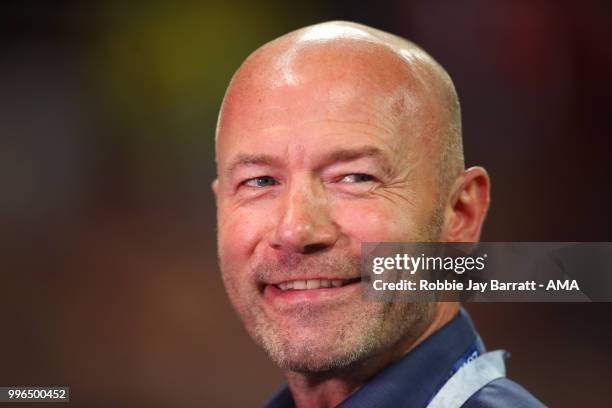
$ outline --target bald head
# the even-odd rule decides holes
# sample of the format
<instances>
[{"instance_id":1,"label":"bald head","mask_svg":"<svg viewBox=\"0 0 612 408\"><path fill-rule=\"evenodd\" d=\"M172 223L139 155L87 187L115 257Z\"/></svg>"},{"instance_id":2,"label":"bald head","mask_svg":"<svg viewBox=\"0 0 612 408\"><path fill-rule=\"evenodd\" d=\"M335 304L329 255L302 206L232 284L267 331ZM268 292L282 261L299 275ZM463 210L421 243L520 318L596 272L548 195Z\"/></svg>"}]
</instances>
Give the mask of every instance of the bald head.
<instances>
[{"instance_id":1,"label":"bald head","mask_svg":"<svg viewBox=\"0 0 612 408\"><path fill-rule=\"evenodd\" d=\"M316 105L301 107L307 110L322 106L332 107L327 116L334 116L333 106L340 106L352 98L355 105L359 105L359 99L373 101L378 108L372 111L372 120L394 128L399 137L412 137L411 143L416 142L424 146L424 153L437 170L437 179L444 192L463 168L460 108L456 92L449 75L434 59L410 41L367 26L346 22L326 22L294 31L264 45L251 54L235 74L225 96L219 117L216 136L218 149L224 131L230 129L237 115L249 115L254 126L274 116L283 116L287 108L282 100L273 100L275 91L305 88L320 88L314 101L304 99L303 103ZM267 112L254 113L253 109L268 101ZM296 90L295 98L301 97Z\"/></svg>"}]
</instances>

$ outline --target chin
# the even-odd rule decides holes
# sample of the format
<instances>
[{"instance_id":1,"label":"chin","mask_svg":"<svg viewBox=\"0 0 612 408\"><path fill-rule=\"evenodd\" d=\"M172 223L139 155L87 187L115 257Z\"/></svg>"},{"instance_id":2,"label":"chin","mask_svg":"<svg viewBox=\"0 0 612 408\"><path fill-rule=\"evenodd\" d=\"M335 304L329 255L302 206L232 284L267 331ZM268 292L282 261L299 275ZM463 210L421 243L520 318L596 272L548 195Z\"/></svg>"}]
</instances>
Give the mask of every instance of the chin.
<instances>
[{"instance_id":1,"label":"chin","mask_svg":"<svg viewBox=\"0 0 612 408\"><path fill-rule=\"evenodd\" d=\"M312 352L308 349L297 351L293 350L274 356L270 355L277 365L284 370L308 374L326 373L350 367L360 362L362 356L358 356L353 353L349 353L329 354L329 352L320 353Z\"/></svg>"},{"instance_id":2,"label":"chin","mask_svg":"<svg viewBox=\"0 0 612 408\"><path fill-rule=\"evenodd\" d=\"M427 304L397 303L390 306L390 311L378 307L362 308L360 316L355 313L345 313L345 317L333 316L323 319L310 315L295 319L279 321L259 315L254 319L257 323L251 326L249 332L255 340L281 369L296 372L315 374L322 374L349 368L362 364L371 358L394 348L403 340L417 338L432 317L432 306Z\"/></svg>"},{"instance_id":3,"label":"chin","mask_svg":"<svg viewBox=\"0 0 612 408\"><path fill-rule=\"evenodd\" d=\"M293 333L288 336L278 336L278 332L260 343L278 367L284 370L305 373L323 373L347 368L360 363L373 353L380 344L375 335L369 331L361 329L362 330L323 332L312 332L308 330L303 331L297 336Z\"/></svg>"}]
</instances>

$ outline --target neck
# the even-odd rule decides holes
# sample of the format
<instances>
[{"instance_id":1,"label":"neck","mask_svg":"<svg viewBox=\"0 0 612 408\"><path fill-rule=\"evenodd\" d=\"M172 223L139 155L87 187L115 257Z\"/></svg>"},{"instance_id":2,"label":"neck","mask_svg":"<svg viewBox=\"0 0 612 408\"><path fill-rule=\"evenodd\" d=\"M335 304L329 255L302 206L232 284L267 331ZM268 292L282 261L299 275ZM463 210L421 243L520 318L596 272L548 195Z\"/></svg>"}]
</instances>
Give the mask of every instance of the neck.
<instances>
[{"instance_id":1,"label":"neck","mask_svg":"<svg viewBox=\"0 0 612 408\"><path fill-rule=\"evenodd\" d=\"M290 389L297 408L320 408L335 407L359 389L371 378L387 366L397 361L406 354L451 320L457 313L460 306L456 303L436 303L434 315L429 325L415 338L407 339L393 348L354 367L329 373L301 373L289 371L285 373L287 378Z\"/></svg>"}]
</instances>

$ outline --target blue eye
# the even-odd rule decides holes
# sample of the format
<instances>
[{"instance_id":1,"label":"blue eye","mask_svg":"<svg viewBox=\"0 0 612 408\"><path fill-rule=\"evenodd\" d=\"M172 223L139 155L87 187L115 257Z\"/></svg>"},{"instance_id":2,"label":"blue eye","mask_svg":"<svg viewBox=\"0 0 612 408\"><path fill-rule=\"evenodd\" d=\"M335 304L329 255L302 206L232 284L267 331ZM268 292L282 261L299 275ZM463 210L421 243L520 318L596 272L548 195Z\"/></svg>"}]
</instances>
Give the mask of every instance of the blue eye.
<instances>
[{"instance_id":1,"label":"blue eye","mask_svg":"<svg viewBox=\"0 0 612 408\"><path fill-rule=\"evenodd\" d=\"M260 177L256 177L245 181L243 184L250 187L267 187L280 184L273 177L269 176L262 176Z\"/></svg>"},{"instance_id":2,"label":"blue eye","mask_svg":"<svg viewBox=\"0 0 612 408\"><path fill-rule=\"evenodd\" d=\"M354 173L356 174L351 174L347 175L342 178L341 182L354 183L358 183L369 182L374 180L374 177L370 175L361 173Z\"/></svg>"}]
</instances>

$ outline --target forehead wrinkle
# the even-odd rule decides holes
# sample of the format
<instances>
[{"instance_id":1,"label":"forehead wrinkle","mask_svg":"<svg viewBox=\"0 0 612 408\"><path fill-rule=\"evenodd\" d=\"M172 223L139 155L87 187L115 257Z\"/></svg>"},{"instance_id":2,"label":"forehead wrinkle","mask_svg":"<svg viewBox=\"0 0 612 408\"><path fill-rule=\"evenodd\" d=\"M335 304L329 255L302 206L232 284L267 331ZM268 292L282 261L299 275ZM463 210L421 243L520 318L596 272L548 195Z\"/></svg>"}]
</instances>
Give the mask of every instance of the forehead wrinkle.
<instances>
[{"instance_id":1,"label":"forehead wrinkle","mask_svg":"<svg viewBox=\"0 0 612 408\"><path fill-rule=\"evenodd\" d=\"M371 127L375 133L382 131L391 135L399 131L401 122L408 113L416 108L418 104L414 97L400 87L390 94L378 94L367 97L354 92L353 88L348 84L332 91L327 87L323 87L323 93L315 97L314 102L299 99L299 93L289 98L293 102L286 104L271 99L275 95L268 95L268 102L261 107L251 98L244 100L238 112L231 109L233 116L250 117L250 120L242 121L238 128L239 134L248 131L282 131L286 127L300 127L306 124L328 123L353 126L366 129ZM303 114L304 109L314 109L315 117ZM321 107L320 112L323 117L316 118L317 106Z\"/></svg>"},{"instance_id":2,"label":"forehead wrinkle","mask_svg":"<svg viewBox=\"0 0 612 408\"><path fill-rule=\"evenodd\" d=\"M326 118L325 120L316 121L314 122L326 122L338 124L349 124L353 126L357 125L357 128L351 129L351 133L359 133L371 136L379 134L381 130L389 134L393 134L395 130L381 123L374 123L366 121L354 120L346 120ZM337 132L329 131L325 134L333 134ZM367 127L375 131L368 131Z\"/></svg>"}]
</instances>

